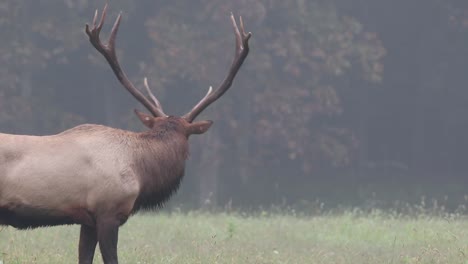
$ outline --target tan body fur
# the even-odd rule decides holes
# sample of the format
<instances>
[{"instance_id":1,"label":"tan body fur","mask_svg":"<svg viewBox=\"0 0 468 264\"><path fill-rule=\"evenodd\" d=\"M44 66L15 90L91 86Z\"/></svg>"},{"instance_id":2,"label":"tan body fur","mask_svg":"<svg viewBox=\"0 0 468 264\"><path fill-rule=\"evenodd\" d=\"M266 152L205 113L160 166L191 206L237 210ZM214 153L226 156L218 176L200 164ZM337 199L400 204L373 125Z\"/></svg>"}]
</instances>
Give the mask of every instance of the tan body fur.
<instances>
[{"instance_id":1,"label":"tan body fur","mask_svg":"<svg viewBox=\"0 0 468 264\"><path fill-rule=\"evenodd\" d=\"M151 187L155 191L161 188L177 188L177 186L165 186L161 179L178 184L183 174L185 159L177 156L186 156L188 149L187 141L180 137L183 141L165 140L178 135L167 131L164 139L148 133L137 133L96 125L82 125L59 134L48 136L35 136L0 134L0 207L14 212L19 216L33 219L38 217L57 218L68 218L78 224L94 225L94 215L102 211L110 211L121 215L123 221L134 211L135 202L142 191L144 176L139 174L143 171L154 175L154 181L147 181L145 187L149 189L147 184L160 185ZM179 170L174 180L172 175L162 175L158 168L168 169ZM147 168L139 168L145 159L150 160ZM164 152L167 158L157 159L158 152ZM7 223L0 214L0 223L15 225L15 223ZM182 146L169 146L170 143ZM28 227L35 227L32 222ZM44 223L38 225L54 225ZM23 228L19 222L18 227Z\"/></svg>"}]
</instances>

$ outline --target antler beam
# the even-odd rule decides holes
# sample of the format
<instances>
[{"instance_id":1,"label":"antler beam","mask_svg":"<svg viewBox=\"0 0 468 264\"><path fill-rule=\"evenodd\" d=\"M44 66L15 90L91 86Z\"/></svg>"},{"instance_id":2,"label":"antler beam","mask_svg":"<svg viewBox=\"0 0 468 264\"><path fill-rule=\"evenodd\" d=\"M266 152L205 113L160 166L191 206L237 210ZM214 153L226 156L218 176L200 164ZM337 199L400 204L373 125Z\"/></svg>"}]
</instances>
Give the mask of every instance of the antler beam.
<instances>
[{"instance_id":1,"label":"antler beam","mask_svg":"<svg viewBox=\"0 0 468 264\"><path fill-rule=\"evenodd\" d=\"M231 12L231 18L232 24L234 28L236 40L235 57L232 63L229 71L227 76L216 90L214 90L210 87L207 94L192 108L192 110L183 116L188 122L192 122L203 110L220 97L230 88L236 75L243 63L249 52L249 44L248 42L251 36L251 32L247 33L245 31L243 21L241 16L239 20L240 22L240 31L233 14Z\"/></svg>"},{"instance_id":2,"label":"antler beam","mask_svg":"<svg viewBox=\"0 0 468 264\"><path fill-rule=\"evenodd\" d=\"M87 23L85 27L85 31L88 36L91 43L106 59L120 83L141 103L156 117L164 117L168 116L164 112L159 102L149 89L147 82L145 79L145 86L148 90L148 92L154 103L148 100L132 83L128 78L122 69L116 56L115 45L116 37L120 23L121 18L121 14L119 14L112 28L107 44L103 44L100 39L100 33L105 20L107 9L107 3L103 10L99 24L96 24L98 15L98 10L96 10L93 20L92 29Z\"/></svg>"}]
</instances>

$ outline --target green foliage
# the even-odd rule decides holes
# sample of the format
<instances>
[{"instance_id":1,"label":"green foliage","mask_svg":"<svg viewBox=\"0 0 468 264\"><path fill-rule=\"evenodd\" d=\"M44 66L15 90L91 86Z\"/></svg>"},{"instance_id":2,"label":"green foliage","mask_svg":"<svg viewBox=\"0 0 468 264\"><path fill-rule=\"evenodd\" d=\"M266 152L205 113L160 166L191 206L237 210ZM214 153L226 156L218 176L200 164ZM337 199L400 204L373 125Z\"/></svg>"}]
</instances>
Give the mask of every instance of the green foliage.
<instances>
[{"instance_id":1,"label":"green foliage","mask_svg":"<svg viewBox=\"0 0 468 264\"><path fill-rule=\"evenodd\" d=\"M234 223L233 222L229 222L228 225L227 231L228 237L228 239L232 239L236 230L236 227Z\"/></svg>"}]
</instances>

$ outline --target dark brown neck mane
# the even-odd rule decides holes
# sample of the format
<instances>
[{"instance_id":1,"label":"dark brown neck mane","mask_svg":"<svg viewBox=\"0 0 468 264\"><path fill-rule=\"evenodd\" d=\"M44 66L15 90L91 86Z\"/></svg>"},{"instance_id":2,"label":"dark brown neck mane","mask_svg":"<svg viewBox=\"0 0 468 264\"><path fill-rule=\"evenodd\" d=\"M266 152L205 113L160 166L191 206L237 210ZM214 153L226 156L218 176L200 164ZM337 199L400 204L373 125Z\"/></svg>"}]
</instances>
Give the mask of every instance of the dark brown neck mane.
<instances>
[{"instance_id":1,"label":"dark brown neck mane","mask_svg":"<svg viewBox=\"0 0 468 264\"><path fill-rule=\"evenodd\" d=\"M177 131L177 128L170 124L151 131L141 133L135 142L136 146L133 147L133 164L132 168L140 178L140 183L143 183L141 192L135 203L134 210L135 212L141 209L149 209L162 206L177 190L183 177L185 168L185 162L188 156L189 150L188 142L186 137Z\"/></svg>"}]
</instances>

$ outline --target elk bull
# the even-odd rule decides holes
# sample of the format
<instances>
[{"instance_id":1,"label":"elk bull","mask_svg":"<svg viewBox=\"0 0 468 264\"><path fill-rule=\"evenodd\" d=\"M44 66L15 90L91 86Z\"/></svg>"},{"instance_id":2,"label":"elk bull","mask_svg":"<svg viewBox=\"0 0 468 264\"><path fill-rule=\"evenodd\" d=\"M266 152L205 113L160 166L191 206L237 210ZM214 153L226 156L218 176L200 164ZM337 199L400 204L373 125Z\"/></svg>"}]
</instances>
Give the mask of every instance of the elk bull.
<instances>
[{"instance_id":1,"label":"elk bull","mask_svg":"<svg viewBox=\"0 0 468 264\"><path fill-rule=\"evenodd\" d=\"M150 111L152 116L135 110L136 115L149 130L140 133L117 129L100 125L86 124L75 127L56 135L38 136L0 134L0 225L8 225L21 229L70 224L81 224L79 246L79 263L92 263L97 242L105 264L118 263L117 248L119 226L123 225L130 215L141 209L155 207L161 205L177 190L184 173L185 161L188 155L188 139L191 134L204 134L212 124L212 120L193 122L195 118L208 106L224 94L230 87L234 78L249 52L248 42L252 33L246 33L241 18L239 28L233 16L231 17L236 39L235 57L227 76L217 89L210 88L207 94L188 113L181 117L166 115L157 99L151 92L145 79L145 87L149 95L149 99L140 92L129 80L119 64L115 50L115 42L121 16L116 19L107 44L101 42L99 35L104 23L107 8L106 4L98 23L98 10L94 16L92 27L86 25L85 31L91 43L106 59L121 84L141 103Z\"/></svg>"}]
</instances>

